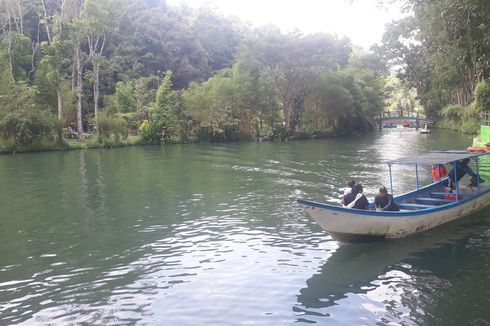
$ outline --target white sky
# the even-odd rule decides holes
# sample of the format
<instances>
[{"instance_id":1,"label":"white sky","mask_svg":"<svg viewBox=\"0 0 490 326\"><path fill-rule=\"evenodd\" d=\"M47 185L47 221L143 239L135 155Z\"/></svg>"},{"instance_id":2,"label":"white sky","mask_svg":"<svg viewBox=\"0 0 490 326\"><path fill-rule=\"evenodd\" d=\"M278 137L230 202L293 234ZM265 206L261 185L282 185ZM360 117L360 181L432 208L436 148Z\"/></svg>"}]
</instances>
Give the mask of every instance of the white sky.
<instances>
[{"instance_id":1,"label":"white sky","mask_svg":"<svg viewBox=\"0 0 490 326\"><path fill-rule=\"evenodd\" d=\"M367 48L374 43L379 43L383 34L385 23L401 18L402 14L398 3L392 5L388 8L379 8L377 0L292 0L167 0L167 4L174 5L184 3L196 9L204 4L210 4L218 8L223 14L237 16L243 21L250 22L255 26L270 24L278 25L284 33L297 28L305 33L324 32L340 36L347 35L353 43Z\"/></svg>"}]
</instances>

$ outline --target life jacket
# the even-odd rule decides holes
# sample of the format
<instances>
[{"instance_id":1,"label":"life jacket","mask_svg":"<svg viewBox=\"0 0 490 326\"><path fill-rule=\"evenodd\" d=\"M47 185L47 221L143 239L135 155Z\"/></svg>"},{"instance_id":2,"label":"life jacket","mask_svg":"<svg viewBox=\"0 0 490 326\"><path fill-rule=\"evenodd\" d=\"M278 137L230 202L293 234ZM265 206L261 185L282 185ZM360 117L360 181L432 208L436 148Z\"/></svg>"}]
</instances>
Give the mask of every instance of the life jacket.
<instances>
[{"instance_id":1,"label":"life jacket","mask_svg":"<svg viewBox=\"0 0 490 326\"><path fill-rule=\"evenodd\" d=\"M447 171L444 165L434 164L432 167L432 171L433 181L437 181L447 176Z\"/></svg>"}]
</instances>

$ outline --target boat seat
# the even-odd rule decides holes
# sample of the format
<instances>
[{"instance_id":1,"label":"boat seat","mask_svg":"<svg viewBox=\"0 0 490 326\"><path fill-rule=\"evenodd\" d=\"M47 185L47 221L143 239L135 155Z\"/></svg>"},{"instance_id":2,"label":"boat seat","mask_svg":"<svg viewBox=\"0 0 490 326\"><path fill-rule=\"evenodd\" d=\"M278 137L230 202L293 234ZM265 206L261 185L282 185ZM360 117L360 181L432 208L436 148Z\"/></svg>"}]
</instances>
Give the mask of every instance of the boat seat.
<instances>
[{"instance_id":1,"label":"boat seat","mask_svg":"<svg viewBox=\"0 0 490 326\"><path fill-rule=\"evenodd\" d=\"M419 198L415 198L416 201L435 202L433 203L450 203L454 202L454 200L438 198L429 198L421 197Z\"/></svg>"},{"instance_id":2,"label":"boat seat","mask_svg":"<svg viewBox=\"0 0 490 326\"><path fill-rule=\"evenodd\" d=\"M401 207L411 208L422 209L433 208L436 206L432 205L415 204L407 203L399 203L398 206Z\"/></svg>"},{"instance_id":3,"label":"boat seat","mask_svg":"<svg viewBox=\"0 0 490 326\"><path fill-rule=\"evenodd\" d=\"M434 195L441 195L439 196L448 195L455 195L455 193L447 192L432 192L429 194Z\"/></svg>"},{"instance_id":4,"label":"boat seat","mask_svg":"<svg viewBox=\"0 0 490 326\"><path fill-rule=\"evenodd\" d=\"M437 196L454 196L454 198L456 198L456 194L455 193L445 192L432 192L429 194ZM458 196L460 200L464 198L465 197L461 194L458 194ZM449 199L453 201L456 199Z\"/></svg>"}]
</instances>

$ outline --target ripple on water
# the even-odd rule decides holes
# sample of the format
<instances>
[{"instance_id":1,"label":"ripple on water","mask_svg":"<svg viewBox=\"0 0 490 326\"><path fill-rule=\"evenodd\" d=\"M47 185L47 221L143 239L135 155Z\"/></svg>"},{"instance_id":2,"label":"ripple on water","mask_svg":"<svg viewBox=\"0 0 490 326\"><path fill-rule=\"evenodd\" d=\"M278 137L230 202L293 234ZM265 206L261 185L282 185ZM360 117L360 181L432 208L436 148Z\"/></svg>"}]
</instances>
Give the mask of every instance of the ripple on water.
<instances>
[{"instance_id":1,"label":"ripple on water","mask_svg":"<svg viewBox=\"0 0 490 326\"><path fill-rule=\"evenodd\" d=\"M344 244L334 241L306 216L295 200L300 197L337 202L347 180L353 178L365 185L366 193L371 197L380 183L387 184L385 160L428 149L415 133L397 132L372 136L304 142L151 147L30 156L34 164L37 158L45 160L36 173L27 173L17 189L12 170L0 170L0 177L12 191L0 197L4 208L10 215L1 217L3 245L0 252L0 300L0 324L36 325L41 324L67 325L71 324L230 325L240 324L275 325L315 323L341 325L421 325L435 321L447 321L452 310L472 311L480 319L450 316L461 324L475 319L482 324L489 321L484 308L479 308L478 300L490 296L488 274L489 222L484 212L475 223L452 226L407 240L358 245ZM397 190L409 187L408 168L394 171L408 184L395 184ZM48 178L48 168L61 174L64 178ZM30 161L15 164L34 172Z\"/></svg>"}]
</instances>

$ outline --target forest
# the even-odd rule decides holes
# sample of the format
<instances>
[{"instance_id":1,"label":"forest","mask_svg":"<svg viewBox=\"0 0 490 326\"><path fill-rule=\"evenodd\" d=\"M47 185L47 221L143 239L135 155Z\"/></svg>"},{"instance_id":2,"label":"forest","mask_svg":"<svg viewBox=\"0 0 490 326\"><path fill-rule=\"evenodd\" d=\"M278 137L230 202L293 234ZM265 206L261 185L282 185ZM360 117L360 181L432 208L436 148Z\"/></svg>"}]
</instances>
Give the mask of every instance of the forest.
<instances>
[{"instance_id":1,"label":"forest","mask_svg":"<svg viewBox=\"0 0 490 326\"><path fill-rule=\"evenodd\" d=\"M488 82L490 75L490 2L485 0L403 0L406 10L412 13L403 19L391 23L386 26L383 42L373 50L383 56L385 62L392 67L399 67L398 75L404 87L416 89L417 97L427 115L437 118L439 127L456 130L474 135L478 133L480 122L480 113L490 110L490 86Z\"/></svg>"},{"instance_id":2,"label":"forest","mask_svg":"<svg viewBox=\"0 0 490 326\"><path fill-rule=\"evenodd\" d=\"M185 6L173 7L157 0L1 0L0 61L0 130L2 151L64 146L74 138L92 145L128 142L147 144L178 142L278 139L301 135L334 135L370 129L369 120L383 110L385 65L378 54L364 52L351 44L350 40L323 33L305 35L299 32L284 34L275 26L252 27L235 18L224 16L215 9L206 7L196 10Z\"/></svg>"},{"instance_id":3,"label":"forest","mask_svg":"<svg viewBox=\"0 0 490 326\"><path fill-rule=\"evenodd\" d=\"M304 34L299 31L284 33L274 25L255 27L234 17L226 17L213 7L192 8L182 5L178 7L168 5L162 0L0 0L0 152L40 149L69 148L80 146L114 146L122 144L148 144L250 140L279 140L294 137L337 136L370 131L374 121L388 106L399 107L401 102L420 103L427 115L438 118L442 127L473 133L477 132L480 111L490 108L490 88L487 83L490 71L490 4L484 0L404 0L407 17L388 24L382 42L366 51L352 44L349 39L324 33Z\"/></svg>"}]
</instances>

